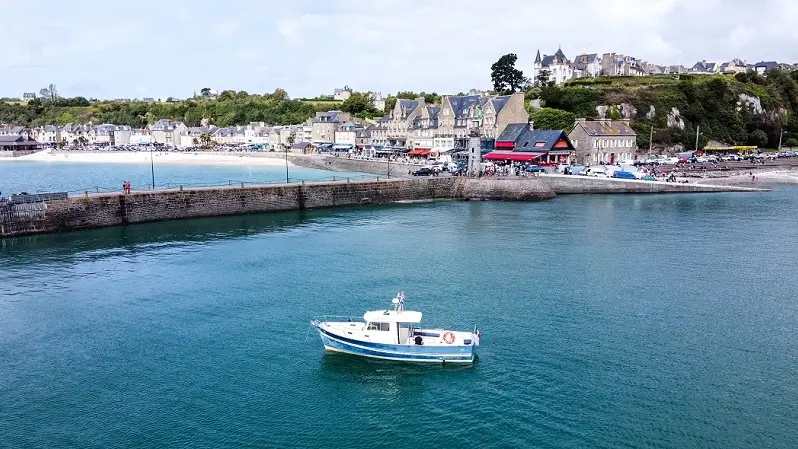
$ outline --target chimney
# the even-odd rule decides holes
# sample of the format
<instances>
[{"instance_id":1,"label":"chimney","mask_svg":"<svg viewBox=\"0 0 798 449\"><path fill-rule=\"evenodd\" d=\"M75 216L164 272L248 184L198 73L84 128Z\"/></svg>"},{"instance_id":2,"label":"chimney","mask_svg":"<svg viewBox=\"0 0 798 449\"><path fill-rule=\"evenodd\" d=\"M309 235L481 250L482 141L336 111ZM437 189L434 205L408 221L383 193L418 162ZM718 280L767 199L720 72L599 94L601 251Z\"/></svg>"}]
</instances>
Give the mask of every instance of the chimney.
<instances>
[{"instance_id":1,"label":"chimney","mask_svg":"<svg viewBox=\"0 0 798 449\"><path fill-rule=\"evenodd\" d=\"M527 124L530 131L534 130L534 122L530 119L528 119L528 123Z\"/></svg>"}]
</instances>

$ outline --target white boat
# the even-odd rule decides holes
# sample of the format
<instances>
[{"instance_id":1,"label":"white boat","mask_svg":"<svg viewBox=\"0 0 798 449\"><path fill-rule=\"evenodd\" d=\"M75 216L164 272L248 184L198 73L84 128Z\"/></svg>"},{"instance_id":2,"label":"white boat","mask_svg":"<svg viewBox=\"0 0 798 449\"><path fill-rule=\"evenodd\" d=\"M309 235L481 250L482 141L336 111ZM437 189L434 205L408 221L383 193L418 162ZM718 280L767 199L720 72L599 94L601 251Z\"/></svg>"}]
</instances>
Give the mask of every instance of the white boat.
<instances>
[{"instance_id":1,"label":"white boat","mask_svg":"<svg viewBox=\"0 0 798 449\"><path fill-rule=\"evenodd\" d=\"M355 321L350 318L343 320L338 317L319 317L311 321L311 325L318 331L326 350L352 354L371 358L400 361L436 363L448 362L465 363L473 363L475 356L475 347L479 345L481 334L475 327L473 332L467 332L441 329L423 329L418 326L422 317L422 312L404 310L404 293L400 292L392 301L393 309L369 311L364 314L363 321ZM338 322L329 318L339 318Z\"/></svg>"}]
</instances>

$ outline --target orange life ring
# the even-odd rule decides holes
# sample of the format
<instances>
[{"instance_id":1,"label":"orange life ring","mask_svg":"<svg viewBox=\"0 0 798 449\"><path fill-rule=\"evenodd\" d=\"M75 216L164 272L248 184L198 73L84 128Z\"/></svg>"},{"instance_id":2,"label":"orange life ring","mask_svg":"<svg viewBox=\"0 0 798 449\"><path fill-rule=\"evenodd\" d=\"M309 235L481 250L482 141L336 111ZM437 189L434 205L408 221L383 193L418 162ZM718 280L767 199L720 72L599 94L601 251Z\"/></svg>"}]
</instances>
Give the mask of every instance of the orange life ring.
<instances>
[{"instance_id":1,"label":"orange life ring","mask_svg":"<svg viewBox=\"0 0 798 449\"><path fill-rule=\"evenodd\" d=\"M452 344L455 340L455 335L451 332L445 332L443 336L443 341L448 344Z\"/></svg>"}]
</instances>

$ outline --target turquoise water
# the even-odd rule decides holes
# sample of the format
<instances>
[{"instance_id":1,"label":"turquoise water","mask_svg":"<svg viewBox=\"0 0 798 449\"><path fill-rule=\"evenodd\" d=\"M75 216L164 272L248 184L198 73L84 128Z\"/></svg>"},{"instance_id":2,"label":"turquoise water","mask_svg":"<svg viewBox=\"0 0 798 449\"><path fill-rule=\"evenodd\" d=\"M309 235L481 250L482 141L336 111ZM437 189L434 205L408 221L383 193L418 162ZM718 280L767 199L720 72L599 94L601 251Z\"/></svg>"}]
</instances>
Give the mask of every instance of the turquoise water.
<instances>
[{"instance_id":1,"label":"turquoise water","mask_svg":"<svg viewBox=\"0 0 798 449\"><path fill-rule=\"evenodd\" d=\"M152 173L149 161L138 163L128 163L106 164L71 162L45 162L0 160L0 192L4 195L21 192L67 191L73 193L113 191L121 191L122 182L129 179L134 189L148 189L152 182ZM155 185L161 187L181 185L192 186L250 183L263 183L286 182L286 169L283 165L269 166L250 165L245 163L237 165L197 165L169 163L159 165L156 160L155 169ZM350 177L354 179L373 179L376 175L346 172L336 172L300 167L289 164L289 179L293 182L299 181L328 180Z\"/></svg>"},{"instance_id":2,"label":"turquoise water","mask_svg":"<svg viewBox=\"0 0 798 449\"><path fill-rule=\"evenodd\" d=\"M798 444L798 378L796 221L798 189L753 194L572 196L535 204L452 202L179 221L0 240L0 446L27 447L515 447L795 448ZM308 320L318 314L358 314L386 306L399 288L407 292L407 308L423 311L426 325L470 329L477 323L484 334L476 364L466 367L403 365L324 353L317 335L308 334Z\"/></svg>"}]
</instances>

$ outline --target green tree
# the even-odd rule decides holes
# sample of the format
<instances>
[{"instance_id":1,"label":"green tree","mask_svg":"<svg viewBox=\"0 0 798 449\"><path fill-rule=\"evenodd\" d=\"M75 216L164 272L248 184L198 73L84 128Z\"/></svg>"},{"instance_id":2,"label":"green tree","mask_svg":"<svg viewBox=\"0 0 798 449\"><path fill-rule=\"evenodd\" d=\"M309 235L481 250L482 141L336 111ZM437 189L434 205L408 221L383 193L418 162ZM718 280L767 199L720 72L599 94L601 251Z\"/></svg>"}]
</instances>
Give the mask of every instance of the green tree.
<instances>
[{"instance_id":1,"label":"green tree","mask_svg":"<svg viewBox=\"0 0 798 449\"><path fill-rule=\"evenodd\" d=\"M748 143L753 146L754 145L760 148L765 147L768 143L768 137L767 133L759 129L757 129L752 132L749 135Z\"/></svg>"},{"instance_id":2,"label":"green tree","mask_svg":"<svg viewBox=\"0 0 798 449\"><path fill-rule=\"evenodd\" d=\"M365 111L368 111L372 109L370 99L367 93L363 93L355 92L340 105L342 111L351 113L352 114L359 114Z\"/></svg>"},{"instance_id":3,"label":"green tree","mask_svg":"<svg viewBox=\"0 0 798 449\"><path fill-rule=\"evenodd\" d=\"M503 56L491 66L491 78L495 91L507 94L520 90L525 81L522 71L515 68L515 64L517 60L517 54L510 53Z\"/></svg>"},{"instance_id":4,"label":"green tree","mask_svg":"<svg viewBox=\"0 0 798 449\"><path fill-rule=\"evenodd\" d=\"M46 87L39 90L40 95L43 99L52 101L57 99L58 97L57 89L55 84L50 84Z\"/></svg>"},{"instance_id":5,"label":"green tree","mask_svg":"<svg viewBox=\"0 0 798 449\"><path fill-rule=\"evenodd\" d=\"M207 87L205 87L200 90L200 92L201 96L206 98L210 97L211 91L211 89Z\"/></svg>"},{"instance_id":6,"label":"green tree","mask_svg":"<svg viewBox=\"0 0 798 449\"><path fill-rule=\"evenodd\" d=\"M273 92L269 96L270 99L276 101L282 101L288 99L288 93L284 89L278 88Z\"/></svg>"},{"instance_id":7,"label":"green tree","mask_svg":"<svg viewBox=\"0 0 798 449\"><path fill-rule=\"evenodd\" d=\"M543 108L534 110L530 114L530 120L532 120L535 129L554 130L564 130L567 132L571 130L575 122L575 118L574 114L569 112L550 108Z\"/></svg>"},{"instance_id":8,"label":"green tree","mask_svg":"<svg viewBox=\"0 0 798 449\"><path fill-rule=\"evenodd\" d=\"M401 99L403 99L414 100L420 96L420 95L414 92L410 91L401 91L397 93L396 98Z\"/></svg>"},{"instance_id":9,"label":"green tree","mask_svg":"<svg viewBox=\"0 0 798 449\"><path fill-rule=\"evenodd\" d=\"M385 107L383 112L387 114L389 114L394 108L397 101L397 97L393 96L388 96L385 100Z\"/></svg>"},{"instance_id":10,"label":"green tree","mask_svg":"<svg viewBox=\"0 0 798 449\"><path fill-rule=\"evenodd\" d=\"M434 92L433 93L427 94L423 94L424 99L426 104L433 105L431 104L439 105L441 100L441 96Z\"/></svg>"},{"instance_id":11,"label":"green tree","mask_svg":"<svg viewBox=\"0 0 798 449\"><path fill-rule=\"evenodd\" d=\"M784 146L791 148L793 148L798 147L798 139L794 138L789 138L784 142Z\"/></svg>"},{"instance_id":12,"label":"green tree","mask_svg":"<svg viewBox=\"0 0 798 449\"><path fill-rule=\"evenodd\" d=\"M538 74L535 80L535 86L553 86L554 84L550 79L550 71L547 69L542 69Z\"/></svg>"}]
</instances>

